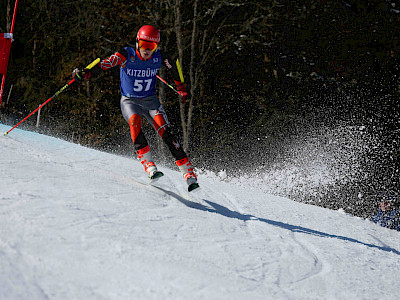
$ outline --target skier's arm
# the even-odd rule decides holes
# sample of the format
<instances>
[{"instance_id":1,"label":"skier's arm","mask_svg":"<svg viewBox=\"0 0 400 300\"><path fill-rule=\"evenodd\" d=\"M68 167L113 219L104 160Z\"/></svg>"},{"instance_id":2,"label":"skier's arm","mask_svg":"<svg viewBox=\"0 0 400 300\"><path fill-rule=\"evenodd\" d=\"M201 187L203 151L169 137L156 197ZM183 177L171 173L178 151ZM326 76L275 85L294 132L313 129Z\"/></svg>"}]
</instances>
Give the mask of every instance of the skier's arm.
<instances>
[{"instance_id":1,"label":"skier's arm","mask_svg":"<svg viewBox=\"0 0 400 300\"><path fill-rule=\"evenodd\" d=\"M181 81L176 63L172 61L172 60L166 53L162 52L161 52L162 60L162 65L166 67L167 71L172 77L177 87L177 90L184 104L185 103L187 102L185 101L190 99L190 94L187 92L185 84Z\"/></svg>"},{"instance_id":2,"label":"skier's arm","mask_svg":"<svg viewBox=\"0 0 400 300\"><path fill-rule=\"evenodd\" d=\"M125 49L123 49L119 51L114 53L110 56L106 58L101 61L95 66L90 70L82 69L84 70L75 69L73 72L73 76L77 81L81 81L84 79L88 79L92 77L96 77L100 75L102 71L110 69L116 66L124 66L126 62L127 52Z\"/></svg>"},{"instance_id":3,"label":"skier's arm","mask_svg":"<svg viewBox=\"0 0 400 300\"><path fill-rule=\"evenodd\" d=\"M167 68L167 73L172 77L174 81L179 81L177 82L181 83L177 67L176 65L170 57L169 55L164 52L160 50L162 58L162 65Z\"/></svg>"},{"instance_id":4,"label":"skier's arm","mask_svg":"<svg viewBox=\"0 0 400 300\"><path fill-rule=\"evenodd\" d=\"M127 52L127 50L123 49L117 52L116 52L107 58L103 60L97 65L96 66L97 71L96 70L94 71L99 73L103 70L107 70L116 66L124 66L126 62ZM93 75L96 74L95 72Z\"/></svg>"}]
</instances>

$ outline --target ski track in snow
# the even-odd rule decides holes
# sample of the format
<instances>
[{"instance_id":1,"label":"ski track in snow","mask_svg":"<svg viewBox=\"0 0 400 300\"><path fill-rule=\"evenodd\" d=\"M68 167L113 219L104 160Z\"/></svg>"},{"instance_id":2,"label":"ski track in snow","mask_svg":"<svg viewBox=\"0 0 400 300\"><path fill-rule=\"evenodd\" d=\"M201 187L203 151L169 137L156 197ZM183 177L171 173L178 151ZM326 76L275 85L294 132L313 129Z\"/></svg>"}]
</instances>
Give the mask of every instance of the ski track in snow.
<instances>
[{"instance_id":1,"label":"ski track in snow","mask_svg":"<svg viewBox=\"0 0 400 300\"><path fill-rule=\"evenodd\" d=\"M186 192L186 184L178 171L161 168L165 175L157 184L150 186L139 161L96 151L53 138L16 129L7 137L0 137L1 152L0 161L0 299L339 299L397 299L400 274L400 238L399 233L342 213L304 204L226 183L200 175L201 190L192 194ZM0 124L0 130L5 131L9 128Z\"/></svg>"}]
</instances>

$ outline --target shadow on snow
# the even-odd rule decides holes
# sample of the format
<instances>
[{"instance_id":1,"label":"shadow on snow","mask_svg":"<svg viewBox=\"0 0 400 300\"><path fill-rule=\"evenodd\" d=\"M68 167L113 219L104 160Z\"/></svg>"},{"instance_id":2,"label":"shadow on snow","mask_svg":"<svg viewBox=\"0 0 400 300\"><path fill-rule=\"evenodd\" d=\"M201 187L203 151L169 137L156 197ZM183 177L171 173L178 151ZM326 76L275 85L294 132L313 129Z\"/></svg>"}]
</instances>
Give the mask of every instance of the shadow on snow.
<instances>
[{"instance_id":1,"label":"shadow on snow","mask_svg":"<svg viewBox=\"0 0 400 300\"><path fill-rule=\"evenodd\" d=\"M362 242L352 238L336 235L334 235L311 229L299 226L289 224L277 221L257 217L253 215L247 214L243 214L229 209L221 205L211 201L203 199L204 202L212 207L208 207L200 203L194 202L186 199L178 194L154 185L154 187L162 191L166 194L176 199L187 207L199 210L218 214L228 218L237 219L245 222L250 220L255 221L259 221L265 223L288 230L295 233L297 232L327 238L333 238L345 241L359 244L364 245L368 247L377 249L388 252L392 252L400 256L400 252L388 246L380 246L372 244Z\"/></svg>"}]
</instances>

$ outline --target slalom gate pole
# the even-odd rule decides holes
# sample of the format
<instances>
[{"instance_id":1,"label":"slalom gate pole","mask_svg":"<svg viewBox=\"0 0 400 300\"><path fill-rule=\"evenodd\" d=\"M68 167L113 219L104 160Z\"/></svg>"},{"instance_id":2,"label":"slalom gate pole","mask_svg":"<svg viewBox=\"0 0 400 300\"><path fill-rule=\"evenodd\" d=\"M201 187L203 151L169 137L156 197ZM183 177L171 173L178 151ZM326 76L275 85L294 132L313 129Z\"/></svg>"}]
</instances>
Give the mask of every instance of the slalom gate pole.
<instances>
[{"instance_id":1,"label":"slalom gate pole","mask_svg":"<svg viewBox=\"0 0 400 300\"><path fill-rule=\"evenodd\" d=\"M9 32L13 33L14 31L15 22L16 16L17 11L18 3L19 0L16 0L15 2L13 16L11 28L11 31Z\"/></svg>"},{"instance_id":2,"label":"slalom gate pole","mask_svg":"<svg viewBox=\"0 0 400 300\"><path fill-rule=\"evenodd\" d=\"M3 96L5 83L6 78L6 74L8 63L9 57L11 50L11 44L13 40L13 35L16 17L18 5L18 0L15 1L13 16L10 33L9 32L10 38L10 42L4 44L5 49L5 53L2 53L6 56L3 58L0 57L0 59L5 59L4 64L5 64L4 69L2 73L5 72L2 76L2 80L0 88L0 110L1 108L1 104ZM1 66L1 61L0 64Z\"/></svg>"},{"instance_id":3,"label":"slalom gate pole","mask_svg":"<svg viewBox=\"0 0 400 300\"><path fill-rule=\"evenodd\" d=\"M155 76L164 83L174 91L178 94L179 94L177 90L165 80L158 75Z\"/></svg>"},{"instance_id":4,"label":"slalom gate pole","mask_svg":"<svg viewBox=\"0 0 400 300\"><path fill-rule=\"evenodd\" d=\"M17 127L35 113L49 102L52 100L65 90L73 83L76 81L75 78L73 79L65 85L52 96L42 104L39 107L33 111L27 116L12 128L8 131L4 133L4 135L8 135L11 131ZM98 58L95 60L84 69L89 69L93 68L96 64L100 62L100 58Z\"/></svg>"}]
</instances>

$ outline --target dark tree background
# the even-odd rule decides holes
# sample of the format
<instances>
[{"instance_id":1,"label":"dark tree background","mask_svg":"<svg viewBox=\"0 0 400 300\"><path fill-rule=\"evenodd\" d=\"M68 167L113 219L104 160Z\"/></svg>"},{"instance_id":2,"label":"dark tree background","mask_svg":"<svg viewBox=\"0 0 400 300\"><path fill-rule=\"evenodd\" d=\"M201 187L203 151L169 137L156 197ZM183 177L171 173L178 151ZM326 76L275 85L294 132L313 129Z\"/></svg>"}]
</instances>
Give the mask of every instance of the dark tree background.
<instances>
[{"instance_id":1,"label":"dark tree background","mask_svg":"<svg viewBox=\"0 0 400 300\"><path fill-rule=\"evenodd\" d=\"M400 170L400 93L399 70L400 5L396 1L376 0L313 0L281 1L251 0L247 1L221 0L206 1L190 0L149 1L57 0L33 0L20 2L5 89L5 99L13 86L9 101L3 100L0 117L3 123L13 125L42 103L69 80L73 69L85 66L98 57L104 58L125 45L133 45L137 30L144 24L154 24L162 30L162 47L174 58L181 57L185 79L193 93L192 108L180 107L178 98L163 85L159 85L160 96L174 128L179 134L188 133L189 151L196 166L217 171L225 169L230 176L263 174L290 161L301 170L306 160L321 159L338 164L338 175L334 184L319 187L311 192L308 186L294 185L288 190L276 189L282 194L297 200L333 208L342 208L351 213L364 217L371 216L377 208L380 195L389 193L398 199ZM47 105L41 113L41 126L36 130L34 117L22 126L103 150L134 156L128 129L119 111L119 86L118 69L103 74L99 79L75 85ZM14 0L1 0L0 31L7 33ZM168 153L159 146L158 157L171 161ZM192 117L189 132L182 124L188 116ZM148 125L145 129L155 144L157 138ZM307 171L299 171L298 176L305 176Z\"/></svg>"}]
</instances>

